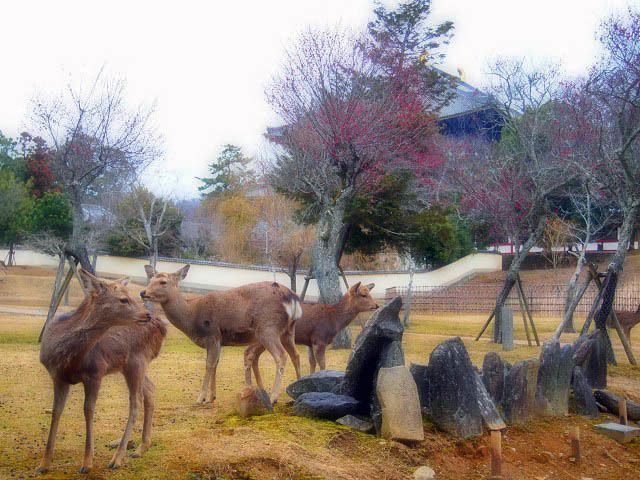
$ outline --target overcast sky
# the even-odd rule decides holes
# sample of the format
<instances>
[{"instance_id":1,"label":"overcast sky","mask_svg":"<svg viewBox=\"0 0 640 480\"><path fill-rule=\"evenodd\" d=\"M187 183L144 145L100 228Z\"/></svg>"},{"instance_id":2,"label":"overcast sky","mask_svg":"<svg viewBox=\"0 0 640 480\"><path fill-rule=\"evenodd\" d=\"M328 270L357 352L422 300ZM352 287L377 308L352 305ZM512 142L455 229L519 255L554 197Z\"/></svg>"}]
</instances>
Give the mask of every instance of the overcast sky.
<instances>
[{"instance_id":1,"label":"overcast sky","mask_svg":"<svg viewBox=\"0 0 640 480\"><path fill-rule=\"evenodd\" d=\"M226 142L241 145L250 156L260 151L266 126L279 123L264 100L264 87L280 64L284 47L307 25L365 27L372 14L373 0L176 1L39 1L21 0L2 3L3 20L0 35L2 70L0 77L0 130L11 137L28 128L29 101L35 94L59 91L66 83L92 78L103 64L111 74L125 76L128 86L128 98L132 104L157 102L156 122L165 139L165 154L161 170L169 173L171 188L181 198L197 196L195 175L205 175L207 166ZM560 61L570 74L580 74L593 59L597 48L595 30L602 18L634 2L618 0L432 0L433 21L453 20L455 35L442 68L453 74L459 66L464 69L468 82L480 87L484 83L487 61L497 56L524 56L534 59L552 58ZM398 2L385 1L391 7Z\"/></svg>"}]
</instances>

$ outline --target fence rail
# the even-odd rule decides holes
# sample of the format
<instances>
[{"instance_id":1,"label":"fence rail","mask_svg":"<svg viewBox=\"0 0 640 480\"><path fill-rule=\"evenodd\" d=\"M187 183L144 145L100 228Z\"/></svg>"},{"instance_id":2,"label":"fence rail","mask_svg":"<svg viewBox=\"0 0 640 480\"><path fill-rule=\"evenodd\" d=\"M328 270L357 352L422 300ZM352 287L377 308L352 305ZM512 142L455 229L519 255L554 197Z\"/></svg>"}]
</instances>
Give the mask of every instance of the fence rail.
<instances>
[{"instance_id":1,"label":"fence rail","mask_svg":"<svg viewBox=\"0 0 640 480\"><path fill-rule=\"evenodd\" d=\"M503 284L468 284L449 286L412 286L411 307L413 312L434 313L468 313L491 312L495 305L496 298ZM562 315L564 310L566 295L566 284L530 285L524 284L523 289L532 312L544 315ZM640 303L640 282L634 282L623 283L617 287L613 308L617 311L635 311ZM576 310L576 314L587 314L598 292L596 285L591 284L582 298ZM407 286L387 288L385 292L385 300L388 301L399 294L405 302L407 294ZM519 302L516 288L514 286L505 304L514 310L519 310Z\"/></svg>"}]
</instances>

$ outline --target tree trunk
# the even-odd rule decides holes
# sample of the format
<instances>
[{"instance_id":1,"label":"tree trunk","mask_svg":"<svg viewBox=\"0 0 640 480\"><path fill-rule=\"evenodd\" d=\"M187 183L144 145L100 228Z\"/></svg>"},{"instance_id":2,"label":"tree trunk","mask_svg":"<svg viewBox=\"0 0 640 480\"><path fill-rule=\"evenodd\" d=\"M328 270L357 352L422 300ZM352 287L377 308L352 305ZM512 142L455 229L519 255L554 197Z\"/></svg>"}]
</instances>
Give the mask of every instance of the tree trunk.
<instances>
[{"instance_id":1,"label":"tree trunk","mask_svg":"<svg viewBox=\"0 0 640 480\"><path fill-rule=\"evenodd\" d=\"M9 243L9 248L7 266L14 266L15 264L15 246L13 241Z\"/></svg>"},{"instance_id":2,"label":"tree trunk","mask_svg":"<svg viewBox=\"0 0 640 480\"><path fill-rule=\"evenodd\" d=\"M294 254L293 260L290 266L289 272L290 280L290 289L295 293L297 293L297 265L299 257L296 257Z\"/></svg>"},{"instance_id":3,"label":"tree trunk","mask_svg":"<svg viewBox=\"0 0 640 480\"><path fill-rule=\"evenodd\" d=\"M85 234L85 227L84 216L80 201L76 198L72 203L72 221L73 225L71 243L67 250L67 252L77 259L80 263L83 269L95 275L95 272L90 261L84 238Z\"/></svg>"},{"instance_id":4,"label":"tree trunk","mask_svg":"<svg viewBox=\"0 0 640 480\"><path fill-rule=\"evenodd\" d=\"M158 254L158 238L154 237L152 241L153 246L152 247L152 254L150 259L150 263L153 268L155 269L157 264Z\"/></svg>"},{"instance_id":5,"label":"tree trunk","mask_svg":"<svg viewBox=\"0 0 640 480\"><path fill-rule=\"evenodd\" d=\"M342 247L342 240L347 226L344 222L344 218L346 207L352 195L351 189L344 189L333 205L325 207L318 223L316 237L312 254L313 273L317 282L320 294L320 303L337 304L342 296L340 284L340 274L336 260ZM348 327L338 333L332 345L333 348L351 348L351 333Z\"/></svg>"},{"instance_id":6,"label":"tree trunk","mask_svg":"<svg viewBox=\"0 0 640 480\"><path fill-rule=\"evenodd\" d=\"M577 333L573 322L573 315L581 297L583 292L577 291L577 284L583 268L586 262L585 258L588 239L587 239L577 260L576 267L568 283L565 304L563 324L562 332L569 333Z\"/></svg>"},{"instance_id":7,"label":"tree trunk","mask_svg":"<svg viewBox=\"0 0 640 480\"><path fill-rule=\"evenodd\" d=\"M407 292L406 301L404 305L404 317L403 321L404 327L409 327L409 320L411 308L412 296L412 287L414 275L414 271L413 264L411 264L410 271L410 278Z\"/></svg>"}]
</instances>

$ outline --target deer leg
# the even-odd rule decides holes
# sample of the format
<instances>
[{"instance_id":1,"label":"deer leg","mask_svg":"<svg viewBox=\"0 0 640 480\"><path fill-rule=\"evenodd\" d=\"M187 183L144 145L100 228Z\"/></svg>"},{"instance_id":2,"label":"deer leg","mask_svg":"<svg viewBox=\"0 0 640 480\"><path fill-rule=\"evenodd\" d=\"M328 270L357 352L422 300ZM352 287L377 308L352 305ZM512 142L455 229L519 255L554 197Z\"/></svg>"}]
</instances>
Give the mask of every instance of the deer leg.
<instances>
[{"instance_id":1,"label":"deer leg","mask_svg":"<svg viewBox=\"0 0 640 480\"><path fill-rule=\"evenodd\" d=\"M135 458L141 457L151 445L151 436L152 422L155 403L155 387L152 381L145 375L142 388L144 409L144 415L142 437L142 442L131 456Z\"/></svg>"},{"instance_id":2,"label":"deer leg","mask_svg":"<svg viewBox=\"0 0 640 480\"><path fill-rule=\"evenodd\" d=\"M312 346L308 346L307 348L308 358L310 366L310 374L311 374L315 373L316 361Z\"/></svg>"},{"instance_id":3,"label":"deer leg","mask_svg":"<svg viewBox=\"0 0 640 480\"><path fill-rule=\"evenodd\" d=\"M144 376L143 368L134 368L125 370L125 376L129 392L129 415L125 429L119 445L107 467L115 469L120 467L135 423L140 403L142 399L142 388Z\"/></svg>"},{"instance_id":4,"label":"deer leg","mask_svg":"<svg viewBox=\"0 0 640 480\"><path fill-rule=\"evenodd\" d=\"M281 342L284 348L288 354L294 366L296 374L296 378L300 379L301 376L300 371L300 356L295 345L295 338L293 329L286 331L281 338Z\"/></svg>"},{"instance_id":5,"label":"deer leg","mask_svg":"<svg viewBox=\"0 0 640 480\"><path fill-rule=\"evenodd\" d=\"M221 344L220 340L215 340L207 345L206 369L200 394L196 402L198 404L203 404L215 401L216 393L215 375L218 361L220 356ZM207 400L207 392L210 391L210 395L209 400ZM209 387L211 381L211 387Z\"/></svg>"},{"instance_id":6,"label":"deer leg","mask_svg":"<svg viewBox=\"0 0 640 480\"><path fill-rule=\"evenodd\" d=\"M251 370L253 370L256 379L256 383L260 389L264 389L264 387L259 368L259 358L265 349L259 342L255 344L251 345L245 350L244 358L245 376L245 384L250 387L251 383Z\"/></svg>"},{"instance_id":7,"label":"deer leg","mask_svg":"<svg viewBox=\"0 0 640 480\"><path fill-rule=\"evenodd\" d=\"M326 345L324 344L313 344L313 349L314 355L318 363L320 371L321 370L325 370L326 365L325 363L325 359Z\"/></svg>"},{"instance_id":8,"label":"deer leg","mask_svg":"<svg viewBox=\"0 0 640 480\"><path fill-rule=\"evenodd\" d=\"M70 385L60 381L54 380L54 395L51 424L46 447L44 455L40 465L37 471L42 474L46 473L50 469L53 457L53 454L59 421L64 408L70 387Z\"/></svg>"},{"instance_id":9,"label":"deer leg","mask_svg":"<svg viewBox=\"0 0 640 480\"><path fill-rule=\"evenodd\" d=\"M631 337L630 339L631 326L624 328L624 333L629 344L630 346L631 344Z\"/></svg>"},{"instance_id":10,"label":"deer leg","mask_svg":"<svg viewBox=\"0 0 640 480\"><path fill-rule=\"evenodd\" d=\"M266 349L270 352L274 359L276 366L276 372L270 400L274 405L277 400L281 386L282 378L286 362L286 352L280 340L280 336L275 331L265 331L258 335L258 338Z\"/></svg>"},{"instance_id":11,"label":"deer leg","mask_svg":"<svg viewBox=\"0 0 640 480\"><path fill-rule=\"evenodd\" d=\"M85 452L82 466L79 471L80 473L84 474L89 473L93 465L94 445L93 423L93 419L95 411L95 407L101 383L101 378L91 378L84 382L84 390L85 394L84 405L84 411L86 428Z\"/></svg>"}]
</instances>

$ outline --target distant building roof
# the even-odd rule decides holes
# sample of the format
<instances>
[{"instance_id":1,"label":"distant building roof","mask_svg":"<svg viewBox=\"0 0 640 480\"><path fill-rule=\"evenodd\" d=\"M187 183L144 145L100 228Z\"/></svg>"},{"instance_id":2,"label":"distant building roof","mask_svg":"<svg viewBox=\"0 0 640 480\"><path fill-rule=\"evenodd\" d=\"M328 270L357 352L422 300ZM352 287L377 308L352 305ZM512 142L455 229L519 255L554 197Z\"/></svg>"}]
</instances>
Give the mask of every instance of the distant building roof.
<instances>
[{"instance_id":1,"label":"distant building roof","mask_svg":"<svg viewBox=\"0 0 640 480\"><path fill-rule=\"evenodd\" d=\"M454 96L450 102L439 111L439 120L444 120L452 117L469 114L483 109L494 108L494 104L490 95L482 92L476 88L461 80L456 79L457 84L455 88Z\"/></svg>"}]
</instances>

